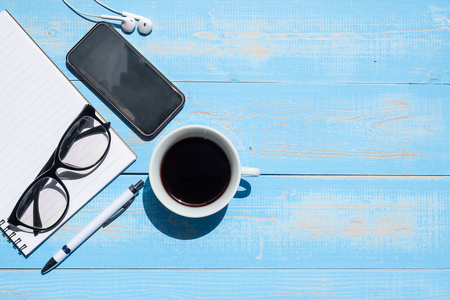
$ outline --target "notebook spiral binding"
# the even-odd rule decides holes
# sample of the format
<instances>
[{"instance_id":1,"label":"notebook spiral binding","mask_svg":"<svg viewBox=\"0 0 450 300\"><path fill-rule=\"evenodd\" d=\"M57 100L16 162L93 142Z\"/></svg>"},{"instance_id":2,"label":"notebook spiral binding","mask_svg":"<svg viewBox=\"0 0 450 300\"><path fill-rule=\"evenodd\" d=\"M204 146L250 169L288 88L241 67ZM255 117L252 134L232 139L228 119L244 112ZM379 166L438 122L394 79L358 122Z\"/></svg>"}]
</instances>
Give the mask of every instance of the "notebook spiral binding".
<instances>
[{"instance_id":1,"label":"notebook spiral binding","mask_svg":"<svg viewBox=\"0 0 450 300\"><path fill-rule=\"evenodd\" d=\"M7 236L9 238L9 242L12 242L14 247L21 251L23 251L28 246L25 244L19 245L19 244L22 240L21 238L17 238L14 242L13 238L16 234L17 233L13 231L12 230L9 225L5 227L1 227L7 222L3 219L1 220L0 221L0 227L3 236ZM11 231L11 232L8 236L8 231Z\"/></svg>"}]
</instances>

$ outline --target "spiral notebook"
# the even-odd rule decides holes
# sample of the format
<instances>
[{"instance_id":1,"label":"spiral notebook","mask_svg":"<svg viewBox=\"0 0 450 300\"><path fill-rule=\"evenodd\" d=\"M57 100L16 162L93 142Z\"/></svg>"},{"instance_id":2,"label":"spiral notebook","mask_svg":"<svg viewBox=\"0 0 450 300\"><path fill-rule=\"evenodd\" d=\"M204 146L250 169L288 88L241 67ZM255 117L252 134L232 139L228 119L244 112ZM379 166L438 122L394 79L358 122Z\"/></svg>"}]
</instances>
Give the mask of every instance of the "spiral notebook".
<instances>
[{"instance_id":1,"label":"spiral notebook","mask_svg":"<svg viewBox=\"0 0 450 300\"><path fill-rule=\"evenodd\" d=\"M14 231L8 223L7 219L22 193L34 179L50 157L67 128L77 116L88 102L29 36L7 11L2 11L0 15L0 163L0 228L11 243L0 243L1 248L12 244L27 256L110 182L132 163L136 160L136 156L112 128L111 131L111 144L107 157L94 171L85 177L64 181L70 195L69 210L63 221L56 229L36 235L23 231Z\"/></svg>"}]
</instances>

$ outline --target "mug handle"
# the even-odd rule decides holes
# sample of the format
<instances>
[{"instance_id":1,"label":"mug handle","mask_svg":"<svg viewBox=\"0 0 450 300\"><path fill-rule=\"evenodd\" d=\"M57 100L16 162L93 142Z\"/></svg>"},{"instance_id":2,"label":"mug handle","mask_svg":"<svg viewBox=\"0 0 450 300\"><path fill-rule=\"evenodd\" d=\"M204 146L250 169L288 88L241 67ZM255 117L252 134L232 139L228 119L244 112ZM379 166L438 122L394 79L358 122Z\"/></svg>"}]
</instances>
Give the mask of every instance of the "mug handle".
<instances>
[{"instance_id":1,"label":"mug handle","mask_svg":"<svg viewBox=\"0 0 450 300\"><path fill-rule=\"evenodd\" d=\"M260 171L259 168L247 167L241 167L241 176L258 176L260 175Z\"/></svg>"}]
</instances>

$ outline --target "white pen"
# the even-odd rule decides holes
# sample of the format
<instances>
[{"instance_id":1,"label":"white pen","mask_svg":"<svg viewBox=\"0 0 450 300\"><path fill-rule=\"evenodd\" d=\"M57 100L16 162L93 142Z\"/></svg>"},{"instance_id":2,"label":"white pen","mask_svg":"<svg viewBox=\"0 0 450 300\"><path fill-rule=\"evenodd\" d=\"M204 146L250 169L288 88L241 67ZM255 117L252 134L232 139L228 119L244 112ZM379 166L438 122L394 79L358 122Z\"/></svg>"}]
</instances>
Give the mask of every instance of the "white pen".
<instances>
[{"instance_id":1,"label":"white pen","mask_svg":"<svg viewBox=\"0 0 450 300\"><path fill-rule=\"evenodd\" d=\"M139 190L143 187L144 183L141 179L136 185L132 185L93 220L82 230L76 235L53 256L41 270L41 274L43 275L49 272L55 268L71 254L76 249L94 233L101 227L105 227L113 221L130 206L134 199L139 194Z\"/></svg>"}]
</instances>

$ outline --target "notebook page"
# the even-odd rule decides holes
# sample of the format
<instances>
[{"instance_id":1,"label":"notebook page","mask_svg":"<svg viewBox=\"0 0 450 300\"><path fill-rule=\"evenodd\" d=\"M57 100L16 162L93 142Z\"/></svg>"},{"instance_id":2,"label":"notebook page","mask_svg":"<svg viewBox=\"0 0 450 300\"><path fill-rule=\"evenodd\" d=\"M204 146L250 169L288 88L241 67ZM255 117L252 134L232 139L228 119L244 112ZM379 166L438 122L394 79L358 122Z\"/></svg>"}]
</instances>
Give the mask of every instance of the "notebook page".
<instances>
[{"instance_id":1,"label":"notebook page","mask_svg":"<svg viewBox=\"0 0 450 300\"><path fill-rule=\"evenodd\" d=\"M67 128L81 111L87 102L76 89L39 48L7 12L3 10L0 14L0 81L0 218L6 221L22 193L34 179L50 157ZM69 210L62 224L76 212L122 171L136 159L135 155L123 142L113 130L111 130L111 145L107 156L97 169L86 177L63 181L70 194ZM28 245L22 252L27 255L56 230L36 236L25 232L17 232L10 238L14 242L20 240L19 244ZM6 223L0 226L4 229L8 224ZM5 232L10 235L11 231Z\"/></svg>"}]
</instances>

